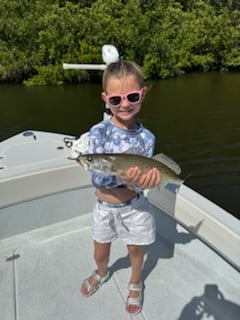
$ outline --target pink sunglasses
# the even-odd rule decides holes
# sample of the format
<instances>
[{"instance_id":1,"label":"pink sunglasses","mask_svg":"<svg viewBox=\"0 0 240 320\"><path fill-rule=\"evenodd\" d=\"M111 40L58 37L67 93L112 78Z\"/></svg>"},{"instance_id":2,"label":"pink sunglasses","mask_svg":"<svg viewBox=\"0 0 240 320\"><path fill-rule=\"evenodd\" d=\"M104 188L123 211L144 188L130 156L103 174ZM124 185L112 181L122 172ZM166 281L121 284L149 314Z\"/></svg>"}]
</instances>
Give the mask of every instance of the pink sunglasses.
<instances>
[{"instance_id":1,"label":"pink sunglasses","mask_svg":"<svg viewBox=\"0 0 240 320\"><path fill-rule=\"evenodd\" d=\"M139 89L141 90L137 90L129 92L124 94L112 95L108 95L104 93L104 97L105 97L107 103L112 107L119 107L124 99L128 99L127 100L131 105L135 105L139 103L141 100L143 92L143 88Z\"/></svg>"}]
</instances>

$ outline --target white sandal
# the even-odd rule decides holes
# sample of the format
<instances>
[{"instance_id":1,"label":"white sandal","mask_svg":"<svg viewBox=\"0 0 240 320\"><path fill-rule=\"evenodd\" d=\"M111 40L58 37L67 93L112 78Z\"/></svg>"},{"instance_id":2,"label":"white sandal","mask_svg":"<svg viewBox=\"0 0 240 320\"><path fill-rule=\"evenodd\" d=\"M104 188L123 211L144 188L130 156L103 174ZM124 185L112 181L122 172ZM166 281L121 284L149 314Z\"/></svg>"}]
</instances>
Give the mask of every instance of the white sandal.
<instances>
[{"instance_id":1,"label":"white sandal","mask_svg":"<svg viewBox=\"0 0 240 320\"><path fill-rule=\"evenodd\" d=\"M126 309L127 313L130 315L136 315L141 312L142 308L143 297L142 296L142 282L138 283L140 284L131 284L131 282L128 286L128 290L130 291L130 290L134 291L138 291L139 293L138 297L133 298L128 296L126 303ZM129 312L127 309L129 305L134 305L138 306L138 308L136 312Z\"/></svg>"},{"instance_id":2,"label":"white sandal","mask_svg":"<svg viewBox=\"0 0 240 320\"><path fill-rule=\"evenodd\" d=\"M88 279L83 280L82 287L84 287L84 285L87 289L87 294L84 294L81 289L81 291L83 296L88 297L92 295L98 290L101 285L107 281L110 277L110 271L108 270L105 276L101 277L97 272L95 269L93 273ZM92 277L99 283L95 284L96 285L90 283L89 278L90 278Z\"/></svg>"}]
</instances>

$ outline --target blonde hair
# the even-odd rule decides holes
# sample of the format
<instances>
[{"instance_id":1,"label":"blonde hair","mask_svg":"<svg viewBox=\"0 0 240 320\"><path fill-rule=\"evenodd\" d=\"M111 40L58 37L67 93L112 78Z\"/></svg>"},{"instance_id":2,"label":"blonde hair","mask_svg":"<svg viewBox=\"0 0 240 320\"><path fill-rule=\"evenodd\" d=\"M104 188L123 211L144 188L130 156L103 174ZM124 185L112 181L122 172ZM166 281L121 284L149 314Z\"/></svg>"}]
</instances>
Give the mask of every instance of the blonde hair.
<instances>
[{"instance_id":1,"label":"blonde hair","mask_svg":"<svg viewBox=\"0 0 240 320\"><path fill-rule=\"evenodd\" d=\"M137 64L131 61L125 60L119 60L119 61L109 64L105 70L103 74L102 83L102 87L105 92L108 82L111 77L114 77L120 79L127 76L134 76L140 87L140 88L144 87L144 78L140 68Z\"/></svg>"}]
</instances>

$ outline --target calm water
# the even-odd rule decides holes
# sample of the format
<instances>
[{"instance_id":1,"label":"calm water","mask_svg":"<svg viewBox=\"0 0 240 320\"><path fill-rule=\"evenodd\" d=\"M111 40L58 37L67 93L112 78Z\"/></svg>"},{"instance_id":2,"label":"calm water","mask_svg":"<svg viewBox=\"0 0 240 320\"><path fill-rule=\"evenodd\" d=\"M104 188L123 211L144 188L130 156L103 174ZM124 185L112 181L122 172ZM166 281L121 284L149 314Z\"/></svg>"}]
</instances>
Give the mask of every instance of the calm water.
<instances>
[{"instance_id":1,"label":"calm water","mask_svg":"<svg viewBox=\"0 0 240 320\"><path fill-rule=\"evenodd\" d=\"M156 152L162 152L174 158L180 165L186 175L191 174L185 183L192 188L221 206L236 216L240 217L240 83L240 73L213 73L211 74L199 74L189 75L173 79L148 83L149 91L143 106L139 119L155 133L157 139ZM100 84L83 84L74 86L58 87L26 88L19 86L0 85L0 141L24 130L29 129L58 132L77 136L88 130L90 126L102 119L103 105L100 98L101 88Z\"/></svg>"}]
</instances>

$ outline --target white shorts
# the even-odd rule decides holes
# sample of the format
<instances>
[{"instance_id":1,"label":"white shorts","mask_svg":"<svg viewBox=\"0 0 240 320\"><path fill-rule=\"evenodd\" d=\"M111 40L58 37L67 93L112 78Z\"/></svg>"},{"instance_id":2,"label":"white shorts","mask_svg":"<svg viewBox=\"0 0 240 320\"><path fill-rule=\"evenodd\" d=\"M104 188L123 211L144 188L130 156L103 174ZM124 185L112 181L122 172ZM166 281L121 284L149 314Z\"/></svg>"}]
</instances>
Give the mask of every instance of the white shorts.
<instances>
[{"instance_id":1,"label":"white shorts","mask_svg":"<svg viewBox=\"0 0 240 320\"><path fill-rule=\"evenodd\" d=\"M93 213L93 239L101 243L108 243L118 238L122 239L125 244L130 245L149 245L155 241L156 232L156 228L151 206L147 198L141 193L126 203L122 204L109 204L105 202L98 201L95 206Z\"/></svg>"}]
</instances>

